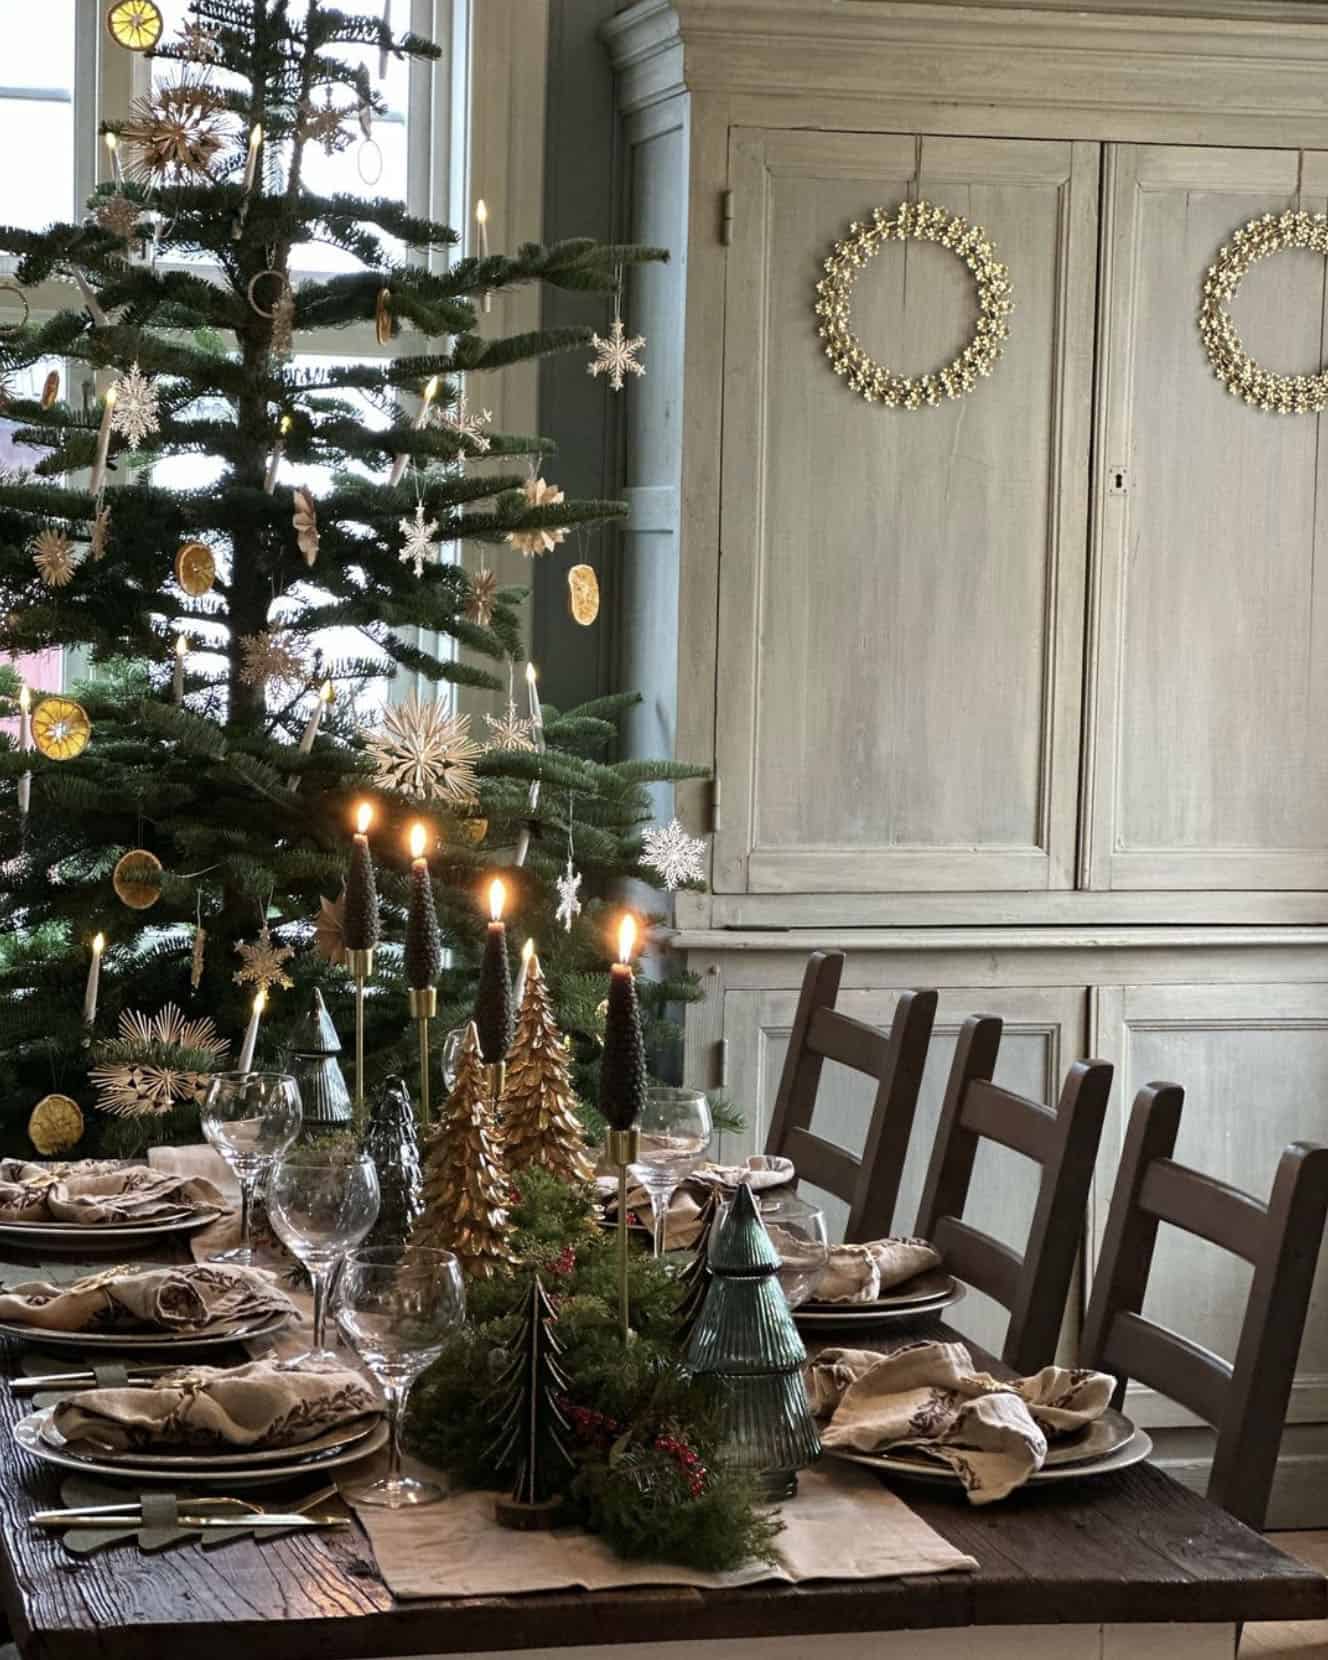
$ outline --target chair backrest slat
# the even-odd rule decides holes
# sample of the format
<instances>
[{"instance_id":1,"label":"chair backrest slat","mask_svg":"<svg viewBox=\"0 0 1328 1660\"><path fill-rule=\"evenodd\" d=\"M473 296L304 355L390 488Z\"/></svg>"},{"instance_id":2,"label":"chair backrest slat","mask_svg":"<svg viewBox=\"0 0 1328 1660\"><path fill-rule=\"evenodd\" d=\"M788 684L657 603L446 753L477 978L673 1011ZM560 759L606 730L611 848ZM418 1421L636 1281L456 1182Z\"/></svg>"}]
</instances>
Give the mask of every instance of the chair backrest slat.
<instances>
[{"instance_id":1,"label":"chair backrest slat","mask_svg":"<svg viewBox=\"0 0 1328 1660\"><path fill-rule=\"evenodd\" d=\"M1328 1147L1295 1142L1282 1153L1268 1204L1173 1161L1184 1097L1179 1085L1157 1083L1140 1090L1133 1104L1084 1327L1084 1362L1118 1374L1117 1401L1122 1401L1129 1379L1157 1389L1192 1409L1216 1431L1217 1440L1207 1496L1251 1526L1261 1527L1265 1519L1328 1208ZM1254 1265L1234 1362L1229 1362L1146 1318L1141 1313L1161 1221L1204 1238Z\"/></svg>"},{"instance_id":2,"label":"chair backrest slat","mask_svg":"<svg viewBox=\"0 0 1328 1660\"><path fill-rule=\"evenodd\" d=\"M1110 1090L1112 1067L1103 1061L1075 1062L1069 1069L1055 1110L991 1083L999 1051L1003 1023L994 1016L974 1016L964 1023L956 1048L914 1233L935 1241L950 1271L993 1297L1011 1312L1002 1355L1017 1371L1030 1372L1053 1360L1082 1233L1088 1194ZM1023 1255L962 1221L980 1140L986 1138L1012 1149L1040 1165L1039 1189Z\"/></svg>"},{"instance_id":3,"label":"chair backrest slat","mask_svg":"<svg viewBox=\"0 0 1328 1660\"><path fill-rule=\"evenodd\" d=\"M889 1034L834 1009L845 961L843 953L812 953L806 968L766 1142L766 1154L791 1157L802 1179L835 1195L850 1206L844 1238L851 1243L884 1237L891 1229L936 1010L937 994L932 990L905 992L898 1001ZM861 1159L823 1139L810 1129L824 1063L828 1059L874 1078L877 1086Z\"/></svg>"},{"instance_id":4,"label":"chair backrest slat","mask_svg":"<svg viewBox=\"0 0 1328 1660\"><path fill-rule=\"evenodd\" d=\"M1150 1213L1253 1263L1256 1258L1268 1207L1244 1192L1168 1159L1157 1159L1150 1164L1141 1185L1139 1204Z\"/></svg>"}]
</instances>

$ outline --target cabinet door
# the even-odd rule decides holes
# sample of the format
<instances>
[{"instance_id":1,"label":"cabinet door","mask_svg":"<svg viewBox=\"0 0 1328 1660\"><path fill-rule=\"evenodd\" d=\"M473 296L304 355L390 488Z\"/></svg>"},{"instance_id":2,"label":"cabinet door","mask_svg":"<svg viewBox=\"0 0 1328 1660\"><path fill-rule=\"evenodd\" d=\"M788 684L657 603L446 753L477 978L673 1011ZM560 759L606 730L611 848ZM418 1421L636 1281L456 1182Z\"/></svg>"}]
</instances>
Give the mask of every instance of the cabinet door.
<instances>
[{"instance_id":1,"label":"cabinet door","mask_svg":"<svg viewBox=\"0 0 1328 1660\"><path fill-rule=\"evenodd\" d=\"M1010 1088L1044 1100L1055 1099L1066 1066L1084 1047L1087 993L1077 988L951 988L941 992L894 1223L895 1232L910 1232L916 1214L957 1035L965 1017L975 1012L994 1012L1007 1021L995 1078ZM728 1043L728 1094L749 1120L743 1153L763 1147L797 1003L796 989L728 991L724 998L724 1034ZM985 1141L980 1147L967 1215L970 1221L1020 1250L1025 1240L1037 1191L1037 1167L1015 1152ZM872 1081L829 1060L824 1064L814 1119L816 1133L858 1155L862 1152L874 1094ZM1009 1315L980 1294L974 1293L955 1311L954 1324L979 1342L999 1350ZM901 987L841 991L836 1007L888 1031ZM804 1186L803 1194L824 1207L832 1238L841 1238L848 1207L832 1196Z\"/></svg>"},{"instance_id":2,"label":"cabinet door","mask_svg":"<svg viewBox=\"0 0 1328 1660\"><path fill-rule=\"evenodd\" d=\"M1328 503L1322 417L1262 413L1232 396L1212 372L1195 324L1205 273L1218 250L1249 217L1297 205L1322 213L1328 188L1328 154L1125 145L1108 151L1106 175L1110 207L1101 347L1103 374L1097 539L1100 594L1090 646L1089 677L1097 692L1086 880L1101 888L1328 888L1328 616L1319 569ZM1302 252L1285 252L1252 268L1230 308L1248 350L1259 363L1281 372L1316 371L1323 357L1325 302L1323 260Z\"/></svg>"},{"instance_id":3,"label":"cabinet door","mask_svg":"<svg viewBox=\"0 0 1328 1660\"><path fill-rule=\"evenodd\" d=\"M1090 144L734 129L729 157L735 210L726 297L716 755L725 800L712 883L718 892L844 892L1057 888L1073 884L1098 192L1098 146ZM984 226L1012 275L1012 335L993 375L960 400L916 411L890 410L851 393L824 356L813 313L815 283L832 242L874 209L921 196ZM912 242L887 244L861 272L854 295L854 329L875 358L910 374L938 367L962 349L975 319L972 277L951 252Z\"/></svg>"},{"instance_id":4,"label":"cabinet door","mask_svg":"<svg viewBox=\"0 0 1328 1660\"><path fill-rule=\"evenodd\" d=\"M1092 1205L1093 1262L1097 1258L1130 1105L1138 1088L1154 1080L1175 1079L1184 1085L1186 1096L1176 1156L1181 1161L1267 1200L1282 1150L1292 1140L1328 1140L1328 984L1165 985L1104 988L1097 993L1097 1048L1118 1067ZM1167 1226L1161 1228L1143 1312L1229 1359L1234 1353L1252 1271L1247 1263ZM1328 1285L1321 1270L1309 1316L1289 1418L1294 1422L1328 1423ZM1193 1416L1150 1391L1133 1389L1130 1410L1146 1424L1176 1427L1195 1425Z\"/></svg>"}]
</instances>

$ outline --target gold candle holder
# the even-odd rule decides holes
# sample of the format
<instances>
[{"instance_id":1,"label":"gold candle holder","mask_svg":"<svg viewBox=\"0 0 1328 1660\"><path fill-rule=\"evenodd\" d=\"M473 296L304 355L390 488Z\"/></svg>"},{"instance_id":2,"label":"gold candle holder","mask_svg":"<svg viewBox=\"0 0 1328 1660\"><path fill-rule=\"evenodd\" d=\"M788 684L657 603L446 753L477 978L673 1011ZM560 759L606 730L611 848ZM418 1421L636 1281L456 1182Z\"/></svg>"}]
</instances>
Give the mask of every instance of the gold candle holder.
<instances>
[{"instance_id":1,"label":"gold candle holder","mask_svg":"<svg viewBox=\"0 0 1328 1660\"><path fill-rule=\"evenodd\" d=\"M505 1087L506 1061L486 1064L485 1070L488 1093L490 1115L493 1129L497 1131L501 1128L500 1113L500 1103Z\"/></svg>"},{"instance_id":2,"label":"gold candle holder","mask_svg":"<svg viewBox=\"0 0 1328 1660\"><path fill-rule=\"evenodd\" d=\"M364 1003L366 982L373 977L375 952L373 948L363 949L348 949L346 953L347 965L356 983L355 1024L355 1080L354 1107L357 1121L362 1122L365 1111L365 1058Z\"/></svg>"},{"instance_id":3,"label":"gold candle holder","mask_svg":"<svg viewBox=\"0 0 1328 1660\"><path fill-rule=\"evenodd\" d=\"M409 1005L411 1016L418 1022L420 1058L420 1123L427 1128L431 1120L430 1097L430 1081L429 1022L437 1013L437 987L409 988Z\"/></svg>"},{"instance_id":4,"label":"gold candle holder","mask_svg":"<svg viewBox=\"0 0 1328 1660\"><path fill-rule=\"evenodd\" d=\"M636 1127L626 1130L609 1129L606 1139L606 1151L609 1161L616 1166L618 1178L617 1248L618 1256L620 1316L624 1344L630 1342L628 1274L627 1179L629 1166L639 1158L640 1132Z\"/></svg>"}]
</instances>

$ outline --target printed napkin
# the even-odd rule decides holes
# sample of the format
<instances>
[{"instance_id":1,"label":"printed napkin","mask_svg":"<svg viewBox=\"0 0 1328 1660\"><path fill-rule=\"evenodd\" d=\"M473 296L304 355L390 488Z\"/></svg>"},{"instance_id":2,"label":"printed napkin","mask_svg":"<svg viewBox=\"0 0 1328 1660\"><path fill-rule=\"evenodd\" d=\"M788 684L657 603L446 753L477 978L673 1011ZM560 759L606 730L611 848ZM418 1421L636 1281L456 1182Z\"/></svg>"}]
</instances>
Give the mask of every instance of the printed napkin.
<instances>
[{"instance_id":1,"label":"printed napkin","mask_svg":"<svg viewBox=\"0 0 1328 1660\"><path fill-rule=\"evenodd\" d=\"M710 1193L716 1187L731 1190L744 1183L757 1191L786 1185L794 1181L795 1171L792 1161L783 1157L752 1155L742 1165L726 1166L708 1163L691 1173L673 1193L666 1223L666 1250L690 1249L699 1235L703 1208ZM636 1213L643 1224L650 1226L651 1210L649 1194L643 1186L629 1185L627 1199L629 1211ZM607 1218L616 1219L616 1178L601 1175L599 1179Z\"/></svg>"},{"instance_id":2,"label":"printed napkin","mask_svg":"<svg viewBox=\"0 0 1328 1660\"><path fill-rule=\"evenodd\" d=\"M37 1280L0 1288L0 1321L27 1325L36 1330L85 1331L163 1331L200 1332L282 1314L297 1316L298 1308L277 1285L275 1275L268 1270L212 1263L135 1270L117 1266L63 1285Z\"/></svg>"},{"instance_id":3,"label":"printed napkin","mask_svg":"<svg viewBox=\"0 0 1328 1660\"><path fill-rule=\"evenodd\" d=\"M868 1243L833 1245L825 1268L813 1294L815 1301L851 1304L872 1301L886 1293L941 1265L941 1256L929 1242L916 1238L888 1238Z\"/></svg>"},{"instance_id":4,"label":"printed napkin","mask_svg":"<svg viewBox=\"0 0 1328 1660\"><path fill-rule=\"evenodd\" d=\"M962 1343L918 1342L887 1355L851 1349L822 1349L807 1366L808 1392L814 1414L831 1419L820 1431L823 1447L869 1453L915 1446L952 1466L973 1504L987 1504L1007 1496L1042 1466L1047 1454L1047 1436L1078 1431L1108 1408L1116 1380L1099 1372L1048 1366L1029 1379L1001 1380L975 1370L968 1351Z\"/></svg>"},{"instance_id":5,"label":"printed napkin","mask_svg":"<svg viewBox=\"0 0 1328 1660\"><path fill-rule=\"evenodd\" d=\"M0 1222L72 1222L88 1225L146 1222L183 1208L200 1213L220 1212L228 1208L225 1198L211 1182L199 1178L174 1175L141 1166L128 1166L108 1161L88 1161L70 1164L44 1164L14 1159L0 1160Z\"/></svg>"},{"instance_id":6,"label":"printed napkin","mask_svg":"<svg viewBox=\"0 0 1328 1660\"><path fill-rule=\"evenodd\" d=\"M331 1366L323 1370L286 1370L270 1361L258 1361L234 1368L192 1367L157 1379L151 1387L124 1386L86 1390L71 1396L53 1409L52 1425L67 1440L112 1453L162 1447L258 1449L297 1446L335 1428L380 1411L378 1399L359 1373Z\"/></svg>"}]
</instances>

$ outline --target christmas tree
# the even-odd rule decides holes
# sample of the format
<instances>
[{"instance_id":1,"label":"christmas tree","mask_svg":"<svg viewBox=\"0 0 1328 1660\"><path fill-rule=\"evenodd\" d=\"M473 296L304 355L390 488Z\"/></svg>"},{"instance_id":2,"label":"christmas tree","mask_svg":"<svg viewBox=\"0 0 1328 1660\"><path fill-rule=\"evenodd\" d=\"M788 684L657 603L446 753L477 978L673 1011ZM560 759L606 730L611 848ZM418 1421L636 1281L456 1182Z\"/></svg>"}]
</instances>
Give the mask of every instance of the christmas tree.
<instances>
[{"instance_id":1,"label":"christmas tree","mask_svg":"<svg viewBox=\"0 0 1328 1660\"><path fill-rule=\"evenodd\" d=\"M494 745L484 748L449 701L448 687L503 688L523 648L516 590L443 557L445 545L509 542L534 558L572 527L621 514L621 503L566 501L535 473L551 469L545 440L484 431L466 385L523 358L589 345L590 329L484 336L482 297L529 281L612 294L625 266L656 253L580 240L476 258L449 257L455 234L390 200L314 193L304 179L309 145L334 153L367 137L386 107L372 75L380 53L425 63L440 55L433 42L310 0L196 0L187 29L154 45L152 91L107 128L116 135L117 180L98 187L85 221L36 232L0 227L19 287L69 278L82 304L0 331L3 384L52 356L95 376L95 400L11 395L2 412L36 460L31 472L0 476L0 661L52 647L84 647L93 676L63 701L38 686L18 744L0 745L0 937L0 1152L24 1152L27 1113L53 1082L89 1109L82 1153L197 1135L196 1107L115 1119L96 1112L82 999L93 935L105 934L93 1043L130 1013L144 1030L172 1002L211 1020L236 1053L262 973L270 993L258 1037L257 1065L279 1057L315 986L344 1031L352 1012L337 940L354 802L371 795L384 938L367 1013L371 1079L405 1069L413 1044L398 953L407 891L406 821L425 811L443 835L432 878L450 967L440 982L439 1039L471 1006L484 925L476 899L487 867L512 864L512 915L549 940L574 803L577 856L589 887L639 869L648 782L691 775L670 763L606 762L628 693L562 713L549 705L493 723ZM603 921L590 904L559 941L553 982L578 1027L606 956ZM369 362L298 356L307 333L371 321L398 355ZM359 268L324 279L298 279L300 249L330 243ZM216 485L177 489L158 464L185 455L218 465ZM422 690L381 710L365 701L370 681L403 672ZM17 676L0 667L0 720L21 714ZM328 631L358 631L364 652L338 656Z\"/></svg>"},{"instance_id":2,"label":"christmas tree","mask_svg":"<svg viewBox=\"0 0 1328 1660\"><path fill-rule=\"evenodd\" d=\"M585 1132L577 1112L569 1058L556 1020L538 957L532 955L527 966L525 986L508 1061L501 1112L505 1162L511 1173L535 1165L566 1181L591 1181L595 1165L586 1150Z\"/></svg>"},{"instance_id":3,"label":"christmas tree","mask_svg":"<svg viewBox=\"0 0 1328 1660\"><path fill-rule=\"evenodd\" d=\"M496 1469L514 1471L512 1498L497 1501L497 1520L512 1527L552 1526L559 1495L576 1469L568 1444L572 1430L558 1402L570 1388L559 1362L563 1349L550 1328L557 1316L537 1273L532 1276L520 1327L496 1387L499 1430L488 1457Z\"/></svg>"},{"instance_id":4,"label":"christmas tree","mask_svg":"<svg viewBox=\"0 0 1328 1660\"><path fill-rule=\"evenodd\" d=\"M441 1119L431 1132L426 1143L424 1178L424 1207L411 1237L419 1245L455 1252L466 1272L485 1277L515 1261L507 1240L511 1230L507 1207L510 1195L502 1161L490 1132L486 1074L473 1021L462 1046L455 1083Z\"/></svg>"}]
</instances>

